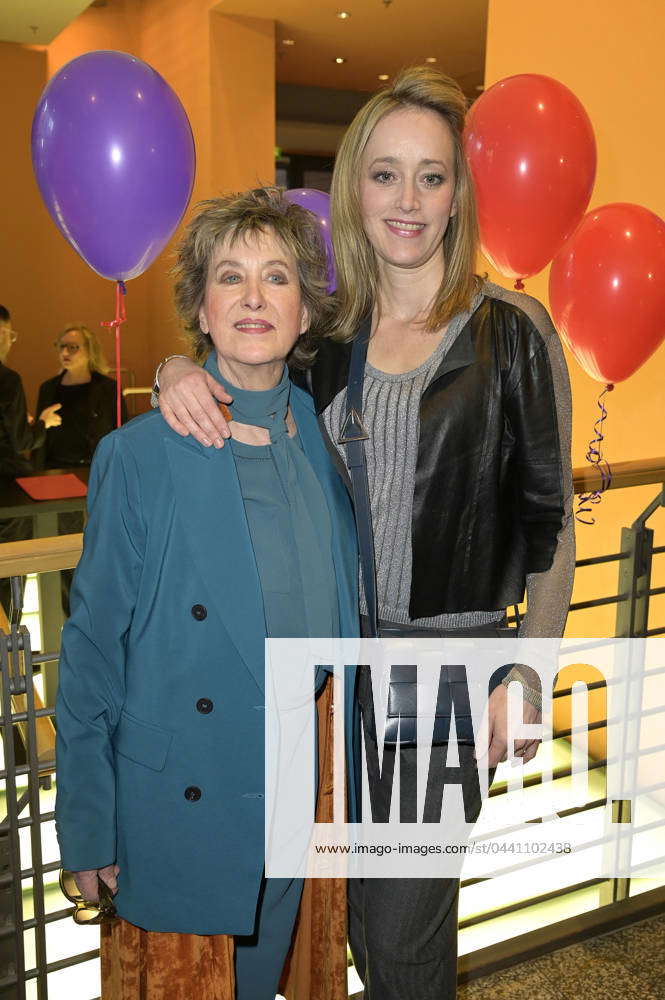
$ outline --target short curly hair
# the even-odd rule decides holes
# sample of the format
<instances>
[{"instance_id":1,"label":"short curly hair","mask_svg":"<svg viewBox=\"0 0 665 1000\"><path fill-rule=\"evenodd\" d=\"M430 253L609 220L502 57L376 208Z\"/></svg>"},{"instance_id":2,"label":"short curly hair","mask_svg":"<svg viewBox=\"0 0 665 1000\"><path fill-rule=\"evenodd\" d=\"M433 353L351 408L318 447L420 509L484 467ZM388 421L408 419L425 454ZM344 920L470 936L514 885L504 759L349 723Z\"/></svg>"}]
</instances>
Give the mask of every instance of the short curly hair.
<instances>
[{"instance_id":1,"label":"short curly hair","mask_svg":"<svg viewBox=\"0 0 665 1000\"><path fill-rule=\"evenodd\" d=\"M231 244L250 235L271 232L295 258L302 300L309 313L309 328L297 341L288 358L289 365L301 369L309 367L315 358L317 334L327 320L331 304L327 291L328 282L326 252L318 221L312 213L288 201L280 188L264 187L201 202L197 207L197 213L188 225L183 239L177 249L177 260L174 270L176 279L174 289L176 308L195 358L200 362L206 358L212 346L211 336L201 330L199 319L199 310L204 298L210 262L216 246L230 237Z\"/></svg>"}]
</instances>

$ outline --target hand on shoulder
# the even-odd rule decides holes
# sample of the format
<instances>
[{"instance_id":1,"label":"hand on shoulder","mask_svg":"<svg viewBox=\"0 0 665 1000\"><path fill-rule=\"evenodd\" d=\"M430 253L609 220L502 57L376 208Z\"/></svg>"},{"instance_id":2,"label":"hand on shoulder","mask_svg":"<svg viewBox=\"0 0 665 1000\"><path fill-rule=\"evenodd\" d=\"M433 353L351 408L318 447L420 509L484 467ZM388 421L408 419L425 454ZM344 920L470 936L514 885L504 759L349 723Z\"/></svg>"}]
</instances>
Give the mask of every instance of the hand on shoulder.
<instances>
[{"instance_id":1,"label":"hand on shoulder","mask_svg":"<svg viewBox=\"0 0 665 1000\"><path fill-rule=\"evenodd\" d=\"M219 382L191 360L177 357L168 361L161 370L159 382L159 407L165 420L174 431L184 437L191 435L205 447L223 448L224 440L230 436L228 425L220 409L219 403L230 403L232 399Z\"/></svg>"}]
</instances>

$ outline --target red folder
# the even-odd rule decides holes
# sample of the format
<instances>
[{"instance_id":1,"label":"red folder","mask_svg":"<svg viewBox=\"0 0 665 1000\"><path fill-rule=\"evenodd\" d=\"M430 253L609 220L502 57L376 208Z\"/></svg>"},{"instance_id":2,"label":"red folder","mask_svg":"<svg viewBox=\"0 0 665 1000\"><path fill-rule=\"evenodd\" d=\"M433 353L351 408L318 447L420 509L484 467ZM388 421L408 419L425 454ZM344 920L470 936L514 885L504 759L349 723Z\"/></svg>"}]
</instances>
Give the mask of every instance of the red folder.
<instances>
[{"instance_id":1,"label":"red folder","mask_svg":"<svg viewBox=\"0 0 665 1000\"><path fill-rule=\"evenodd\" d=\"M15 480L33 500L54 500L68 498L83 497L87 495L87 486L74 473L66 473L57 475L22 477Z\"/></svg>"}]
</instances>

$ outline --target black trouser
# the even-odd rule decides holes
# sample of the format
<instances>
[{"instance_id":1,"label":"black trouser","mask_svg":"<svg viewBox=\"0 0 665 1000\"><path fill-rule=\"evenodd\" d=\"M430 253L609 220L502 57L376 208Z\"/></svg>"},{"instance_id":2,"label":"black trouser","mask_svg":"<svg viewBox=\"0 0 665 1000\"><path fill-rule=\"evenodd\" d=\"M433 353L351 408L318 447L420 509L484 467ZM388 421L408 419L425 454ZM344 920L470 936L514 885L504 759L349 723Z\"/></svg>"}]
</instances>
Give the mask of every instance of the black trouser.
<instances>
[{"instance_id":1,"label":"black trouser","mask_svg":"<svg viewBox=\"0 0 665 1000\"><path fill-rule=\"evenodd\" d=\"M33 538L33 523L32 518L13 518L0 520L0 543L19 541ZM9 619L11 611L11 591L10 578L0 578L0 603ZM22 606L25 578L22 577L20 589L21 601Z\"/></svg>"},{"instance_id":2,"label":"black trouser","mask_svg":"<svg viewBox=\"0 0 665 1000\"><path fill-rule=\"evenodd\" d=\"M64 535L74 533L81 533L84 529L84 515L82 511L71 511L58 514L58 535ZM65 618L69 617L70 612L69 597L71 585L74 573L74 569L64 569L60 571L61 589L61 600L63 612Z\"/></svg>"},{"instance_id":3,"label":"black trouser","mask_svg":"<svg viewBox=\"0 0 665 1000\"><path fill-rule=\"evenodd\" d=\"M364 984L364 1000L455 1000L457 979L457 913L459 882L457 878L411 878L393 879L349 879L349 939L356 969ZM424 630L380 622L379 635L462 637L495 637L505 634L501 623L455 631ZM405 784L406 800L416 793L416 748L399 749L401 784ZM477 769L472 746L458 745L459 762L463 775L469 774L469 787L478 787L478 782L472 780ZM361 708L373 717L367 668L362 668L358 694ZM440 757L443 768L447 754L447 745L432 747L432 753ZM473 822L480 812L481 800L479 794L472 806ZM379 776L368 772L369 783ZM429 781L425 802L431 797Z\"/></svg>"}]
</instances>

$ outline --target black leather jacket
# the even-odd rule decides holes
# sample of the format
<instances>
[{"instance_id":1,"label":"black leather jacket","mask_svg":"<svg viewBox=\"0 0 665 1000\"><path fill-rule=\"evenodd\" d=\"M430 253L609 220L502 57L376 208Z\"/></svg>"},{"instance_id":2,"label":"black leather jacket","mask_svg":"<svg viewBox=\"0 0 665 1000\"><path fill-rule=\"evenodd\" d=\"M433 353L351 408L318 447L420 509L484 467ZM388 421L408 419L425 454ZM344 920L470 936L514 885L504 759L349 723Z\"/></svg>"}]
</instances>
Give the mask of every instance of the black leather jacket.
<instances>
[{"instance_id":1,"label":"black leather jacket","mask_svg":"<svg viewBox=\"0 0 665 1000\"><path fill-rule=\"evenodd\" d=\"M421 399L419 446L415 478L412 529L413 566L409 614L412 619L451 613L504 608L523 599L527 574L542 572L551 566L564 516L564 494L569 487L564 478L550 358L543 335L523 310L508 302L486 296L472 315L446 355ZM324 341L308 379L320 414L346 384L351 345ZM357 334L369 331L366 323Z\"/></svg>"},{"instance_id":2,"label":"black leather jacket","mask_svg":"<svg viewBox=\"0 0 665 1000\"><path fill-rule=\"evenodd\" d=\"M42 421L38 419L29 424L24 390L20 375L0 362L0 479L10 480L18 476L29 476L33 472L31 464L21 453L42 445L45 438L46 429Z\"/></svg>"}]
</instances>

